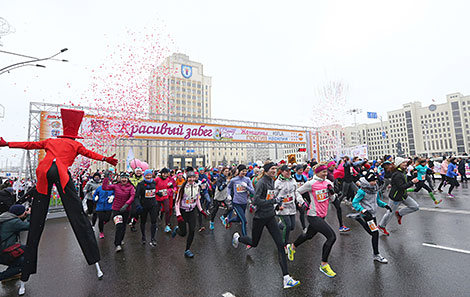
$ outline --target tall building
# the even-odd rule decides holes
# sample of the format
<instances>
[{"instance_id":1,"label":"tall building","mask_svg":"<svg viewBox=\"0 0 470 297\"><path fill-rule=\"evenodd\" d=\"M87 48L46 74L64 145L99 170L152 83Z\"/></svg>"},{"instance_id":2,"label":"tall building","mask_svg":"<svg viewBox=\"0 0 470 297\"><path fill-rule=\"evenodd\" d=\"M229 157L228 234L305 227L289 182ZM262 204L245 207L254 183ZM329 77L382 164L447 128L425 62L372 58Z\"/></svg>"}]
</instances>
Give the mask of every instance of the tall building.
<instances>
[{"instance_id":1,"label":"tall building","mask_svg":"<svg viewBox=\"0 0 470 297\"><path fill-rule=\"evenodd\" d=\"M470 95L465 96L460 93L453 93L446 96L446 103L424 106L419 102L404 103L403 108L387 112L389 120L382 123L364 124L345 128L346 134L346 146L353 146L359 144L367 144L370 158L377 158L382 156L386 153L394 155L415 156L461 155L470 151L470 130L469 126L470 114ZM382 138L381 132L386 133L386 139Z\"/></svg>"}]
</instances>

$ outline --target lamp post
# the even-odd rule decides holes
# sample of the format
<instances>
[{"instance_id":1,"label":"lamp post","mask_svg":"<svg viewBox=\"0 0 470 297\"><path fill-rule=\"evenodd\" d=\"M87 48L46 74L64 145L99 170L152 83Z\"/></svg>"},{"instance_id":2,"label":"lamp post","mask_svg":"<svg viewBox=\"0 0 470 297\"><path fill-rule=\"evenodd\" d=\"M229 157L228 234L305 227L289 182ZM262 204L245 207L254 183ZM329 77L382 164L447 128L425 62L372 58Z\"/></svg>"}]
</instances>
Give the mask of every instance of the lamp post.
<instances>
[{"instance_id":1,"label":"lamp post","mask_svg":"<svg viewBox=\"0 0 470 297\"><path fill-rule=\"evenodd\" d=\"M354 126L358 125L357 124L356 119L356 115L362 113L362 110L357 108L354 108L347 111L348 114L353 114L354 116Z\"/></svg>"},{"instance_id":2,"label":"lamp post","mask_svg":"<svg viewBox=\"0 0 470 297\"><path fill-rule=\"evenodd\" d=\"M3 53L18 56L29 58L30 60L25 61L12 64L7 66L0 69L0 75L8 72L15 69L25 66L33 66L38 67L45 68L45 66L40 64L36 64L37 62L51 60L63 62L68 62L68 60L63 60L55 59L55 57L64 52L68 50L67 48L64 48L57 53L49 57L43 58L38 58L11 52L0 50L0 53Z\"/></svg>"}]
</instances>

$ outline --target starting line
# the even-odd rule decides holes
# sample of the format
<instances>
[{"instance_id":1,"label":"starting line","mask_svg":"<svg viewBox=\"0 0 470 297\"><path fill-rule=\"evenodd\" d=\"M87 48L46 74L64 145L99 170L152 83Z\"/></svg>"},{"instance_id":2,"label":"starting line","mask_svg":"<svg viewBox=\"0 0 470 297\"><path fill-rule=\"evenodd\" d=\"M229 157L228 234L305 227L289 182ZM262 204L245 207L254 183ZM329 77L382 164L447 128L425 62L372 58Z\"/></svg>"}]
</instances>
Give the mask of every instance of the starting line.
<instances>
[{"instance_id":1,"label":"starting line","mask_svg":"<svg viewBox=\"0 0 470 297\"><path fill-rule=\"evenodd\" d=\"M449 213L456 214L463 214L470 215L470 211L466 210L454 210L450 209L434 208L428 208L420 207L419 210L435 212Z\"/></svg>"},{"instance_id":2,"label":"starting line","mask_svg":"<svg viewBox=\"0 0 470 297\"><path fill-rule=\"evenodd\" d=\"M440 249L456 252L467 254L470 254L470 251L461 249L459 249L448 247L433 244L423 243L422 244L423 246L435 248Z\"/></svg>"}]
</instances>

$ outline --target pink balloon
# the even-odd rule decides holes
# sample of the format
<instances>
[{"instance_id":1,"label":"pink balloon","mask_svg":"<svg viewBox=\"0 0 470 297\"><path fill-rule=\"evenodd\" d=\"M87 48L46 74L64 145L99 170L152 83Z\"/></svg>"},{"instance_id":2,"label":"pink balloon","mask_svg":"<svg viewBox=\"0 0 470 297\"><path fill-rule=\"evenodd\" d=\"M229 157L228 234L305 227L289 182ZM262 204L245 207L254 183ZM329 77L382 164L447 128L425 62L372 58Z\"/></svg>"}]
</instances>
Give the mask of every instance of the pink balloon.
<instances>
[{"instance_id":1,"label":"pink balloon","mask_svg":"<svg viewBox=\"0 0 470 297\"><path fill-rule=\"evenodd\" d=\"M135 169L136 168L140 166L137 165L137 161L139 160L136 159L134 159L130 161L130 166L134 171Z\"/></svg>"},{"instance_id":2,"label":"pink balloon","mask_svg":"<svg viewBox=\"0 0 470 297\"><path fill-rule=\"evenodd\" d=\"M149 164L145 162L142 161L141 163L141 167L144 172L146 170L149 169Z\"/></svg>"},{"instance_id":3,"label":"pink balloon","mask_svg":"<svg viewBox=\"0 0 470 297\"><path fill-rule=\"evenodd\" d=\"M139 159L135 159L136 168L137 167L142 168L142 163Z\"/></svg>"}]
</instances>

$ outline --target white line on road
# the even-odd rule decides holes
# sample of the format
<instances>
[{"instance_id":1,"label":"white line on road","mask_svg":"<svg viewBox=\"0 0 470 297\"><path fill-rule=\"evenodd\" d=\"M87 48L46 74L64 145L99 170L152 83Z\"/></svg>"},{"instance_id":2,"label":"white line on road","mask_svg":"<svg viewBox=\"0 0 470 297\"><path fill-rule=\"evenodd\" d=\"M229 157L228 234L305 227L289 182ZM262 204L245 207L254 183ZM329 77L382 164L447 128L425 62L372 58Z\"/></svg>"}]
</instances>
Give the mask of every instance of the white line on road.
<instances>
[{"instance_id":1,"label":"white line on road","mask_svg":"<svg viewBox=\"0 0 470 297\"><path fill-rule=\"evenodd\" d=\"M470 211L466 210L455 210L451 209L433 208L428 208L420 207L419 210L435 212L449 213L458 214L465 214L470 215Z\"/></svg>"},{"instance_id":2,"label":"white line on road","mask_svg":"<svg viewBox=\"0 0 470 297\"><path fill-rule=\"evenodd\" d=\"M436 248L451 251L458 252L468 254L470 254L470 251L466 250L453 248L449 247L442 246L433 244L424 243L421 245L428 247Z\"/></svg>"},{"instance_id":3,"label":"white line on road","mask_svg":"<svg viewBox=\"0 0 470 297\"><path fill-rule=\"evenodd\" d=\"M221 295L224 297L236 297L236 296L229 292L227 292Z\"/></svg>"}]
</instances>

